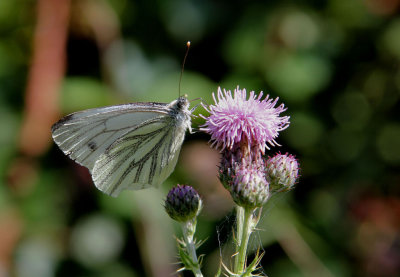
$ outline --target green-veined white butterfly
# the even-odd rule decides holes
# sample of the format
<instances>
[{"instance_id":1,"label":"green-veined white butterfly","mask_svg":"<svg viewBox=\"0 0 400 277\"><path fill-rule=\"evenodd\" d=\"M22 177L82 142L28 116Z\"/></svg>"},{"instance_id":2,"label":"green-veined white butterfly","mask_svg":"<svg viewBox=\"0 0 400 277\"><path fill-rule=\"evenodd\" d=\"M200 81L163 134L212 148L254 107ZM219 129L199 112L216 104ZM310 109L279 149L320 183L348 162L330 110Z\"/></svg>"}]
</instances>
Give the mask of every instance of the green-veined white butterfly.
<instances>
[{"instance_id":1,"label":"green-veined white butterfly","mask_svg":"<svg viewBox=\"0 0 400 277\"><path fill-rule=\"evenodd\" d=\"M189 110L189 102L186 97L180 97L170 103L133 103L85 110L67 115L52 126L52 137L61 150L72 159L89 169L94 183L98 189L109 195L116 196L124 189L132 189L137 190L149 187L158 187L172 172L176 165L182 143L187 129L191 132L191 116L192 110Z\"/></svg>"}]
</instances>

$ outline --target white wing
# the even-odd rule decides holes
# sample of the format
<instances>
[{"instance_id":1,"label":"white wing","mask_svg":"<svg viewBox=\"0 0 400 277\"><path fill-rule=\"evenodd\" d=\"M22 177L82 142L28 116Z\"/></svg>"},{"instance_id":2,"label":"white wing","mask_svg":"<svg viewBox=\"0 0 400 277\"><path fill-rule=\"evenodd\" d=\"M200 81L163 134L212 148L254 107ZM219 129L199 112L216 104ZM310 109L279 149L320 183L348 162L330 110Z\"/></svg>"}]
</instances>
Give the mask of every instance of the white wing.
<instances>
[{"instance_id":1,"label":"white wing","mask_svg":"<svg viewBox=\"0 0 400 277\"><path fill-rule=\"evenodd\" d=\"M158 187L171 173L175 167L181 146L184 139L185 130L180 128L176 128L176 120L168 117L160 117L145 122L135 128L113 143L99 158L95 164L92 174L94 182L98 189L113 196L117 196L122 189L143 189L152 186Z\"/></svg>"},{"instance_id":2,"label":"white wing","mask_svg":"<svg viewBox=\"0 0 400 277\"><path fill-rule=\"evenodd\" d=\"M92 171L95 163L99 156L104 153L107 148L120 137L138 125L147 120L153 119L158 116L167 114L166 108L166 104L158 104L151 107L147 107L142 103L130 104L91 109L84 111L71 114L63 118L52 126L52 133L53 139L62 151L72 159Z\"/></svg>"},{"instance_id":3,"label":"white wing","mask_svg":"<svg viewBox=\"0 0 400 277\"><path fill-rule=\"evenodd\" d=\"M176 164L180 149L184 138L185 132L191 126L190 113L188 109L189 103L186 98L182 97L168 104L160 103L137 103L92 109L68 115L52 126L53 139L64 153L77 162L89 169L96 187L102 191L116 197L122 189L141 189L151 186L158 186L170 175Z\"/></svg>"}]
</instances>

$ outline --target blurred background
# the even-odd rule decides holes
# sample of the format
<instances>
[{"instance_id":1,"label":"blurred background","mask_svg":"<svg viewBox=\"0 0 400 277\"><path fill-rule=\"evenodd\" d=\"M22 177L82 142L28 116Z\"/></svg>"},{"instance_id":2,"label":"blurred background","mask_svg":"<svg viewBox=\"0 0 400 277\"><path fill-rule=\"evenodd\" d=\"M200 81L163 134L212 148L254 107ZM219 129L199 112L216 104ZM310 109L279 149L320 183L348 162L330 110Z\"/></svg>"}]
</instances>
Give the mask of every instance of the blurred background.
<instances>
[{"instance_id":1,"label":"blurred background","mask_svg":"<svg viewBox=\"0 0 400 277\"><path fill-rule=\"evenodd\" d=\"M179 76L187 40L192 42L181 84L181 91L191 99L201 97L206 103L213 103L211 93L217 91L218 86L233 90L237 86L279 98L289 108L285 114L291 116L291 126L277 138L282 146L271 149L268 154L291 152L298 157L302 168L300 181L295 189L272 200L264 209L260 229L253 235L251 251L261 246L264 253L262 273L271 276L374 276L389 277L400 276L400 13L400 0L305 0L295 1L125 0L0 0L0 276L43 277L60 276L169 276L180 267L177 262L174 235L179 235L179 226L168 218L163 208L163 201L169 188L177 183L193 185L203 197L205 206L198 223L198 239L207 239L197 252L204 254L203 267L205 276L214 276L221 256L229 256L233 222L232 201L216 177L219 153L208 146L208 137L200 132L187 135L176 170L160 189L124 192L117 198L108 197L95 188L87 171L66 157L51 140L50 127L63 115L86 108L140 101L170 102L178 97ZM202 123L201 117L194 121L195 127ZM199 106L195 114L206 112ZM190 272L180 276L192 276Z\"/></svg>"}]
</instances>

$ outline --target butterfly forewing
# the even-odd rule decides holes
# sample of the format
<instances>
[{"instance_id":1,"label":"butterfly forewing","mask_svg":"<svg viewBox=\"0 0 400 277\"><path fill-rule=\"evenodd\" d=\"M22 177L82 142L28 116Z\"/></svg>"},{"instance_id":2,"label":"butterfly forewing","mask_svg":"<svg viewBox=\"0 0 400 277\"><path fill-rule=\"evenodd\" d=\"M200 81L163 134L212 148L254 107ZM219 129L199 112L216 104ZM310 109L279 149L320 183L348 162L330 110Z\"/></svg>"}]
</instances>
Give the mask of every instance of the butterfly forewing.
<instances>
[{"instance_id":1,"label":"butterfly forewing","mask_svg":"<svg viewBox=\"0 0 400 277\"><path fill-rule=\"evenodd\" d=\"M166 113L159 108L153 108L151 112L147 111L143 111L143 106L135 104L128 104L101 108L97 108L71 114L62 119L52 126L52 131L53 139L63 152L78 163L86 167L91 171L98 157L116 140L131 129L145 120L153 118Z\"/></svg>"}]
</instances>

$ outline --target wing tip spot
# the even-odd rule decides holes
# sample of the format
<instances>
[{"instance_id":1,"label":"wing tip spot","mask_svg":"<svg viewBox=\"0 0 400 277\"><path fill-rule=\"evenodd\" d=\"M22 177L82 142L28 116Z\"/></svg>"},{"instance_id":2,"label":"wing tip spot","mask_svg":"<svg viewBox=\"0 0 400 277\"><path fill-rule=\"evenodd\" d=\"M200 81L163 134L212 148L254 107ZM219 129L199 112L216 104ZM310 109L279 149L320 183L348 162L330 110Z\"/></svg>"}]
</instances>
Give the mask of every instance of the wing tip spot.
<instances>
[{"instance_id":1,"label":"wing tip spot","mask_svg":"<svg viewBox=\"0 0 400 277\"><path fill-rule=\"evenodd\" d=\"M74 115L72 114L65 116L58 121L52 125L51 130L52 132L56 131L59 127L65 124L65 122L72 120L74 117Z\"/></svg>"}]
</instances>

